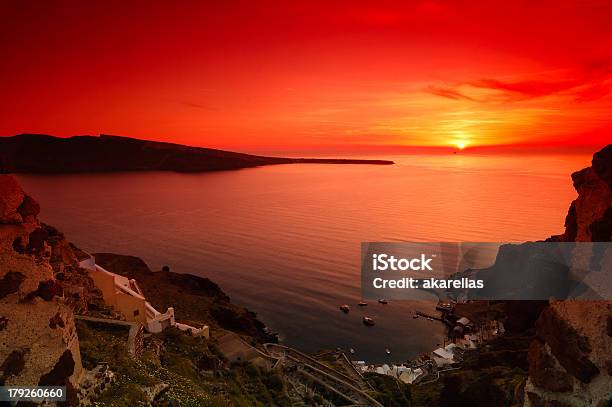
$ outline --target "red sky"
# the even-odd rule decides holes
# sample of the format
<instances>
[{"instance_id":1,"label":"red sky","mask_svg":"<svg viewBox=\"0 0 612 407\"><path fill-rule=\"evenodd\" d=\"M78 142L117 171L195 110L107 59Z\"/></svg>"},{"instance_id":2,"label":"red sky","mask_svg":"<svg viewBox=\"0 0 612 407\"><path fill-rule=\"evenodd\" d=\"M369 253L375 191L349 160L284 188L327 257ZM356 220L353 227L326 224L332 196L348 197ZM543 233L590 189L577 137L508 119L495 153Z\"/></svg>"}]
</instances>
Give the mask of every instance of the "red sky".
<instances>
[{"instance_id":1,"label":"red sky","mask_svg":"<svg viewBox=\"0 0 612 407\"><path fill-rule=\"evenodd\" d=\"M512 144L550 146L600 146L612 139L612 2L608 1L407 1L389 2L367 1L311 1L230 1L188 2L150 1L0 2L0 135L33 132L61 135L104 133L245 151L333 151L392 146L480 146Z\"/></svg>"}]
</instances>

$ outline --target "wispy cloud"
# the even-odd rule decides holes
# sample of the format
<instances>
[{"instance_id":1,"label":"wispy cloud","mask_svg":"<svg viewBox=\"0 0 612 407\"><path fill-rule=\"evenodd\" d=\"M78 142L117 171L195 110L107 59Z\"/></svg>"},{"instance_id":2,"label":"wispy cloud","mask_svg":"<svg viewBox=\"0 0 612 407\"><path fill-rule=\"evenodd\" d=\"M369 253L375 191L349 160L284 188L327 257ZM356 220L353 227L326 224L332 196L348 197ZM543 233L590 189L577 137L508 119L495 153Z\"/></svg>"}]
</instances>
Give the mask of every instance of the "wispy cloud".
<instances>
[{"instance_id":1,"label":"wispy cloud","mask_svg":"<svg viewBox=\"0 0 612 407\"><path fill-rule=\"evenodd\" d=\"M474 101L475 99L459 91L459 90L448 87L443 87L430 85L426 90L426 92L439 96L451 99L458 100L462 99Z\"/></svg>"},{"instance_id":2,"label":"wispy cloud","mask_svg":"<svg viewBox=\"0 0 612 407\"><path fill-rule=\"evenodd\" d=\"M536 99L556 95L565 97L569 100L580 102L588 102L607 97L612 91L612 64L601 61L596 61L585 65L578 69L568 70L552 73L541 73L509 79L485 78L467 81L445 86L431 85L426 88L425 92L449 99L460 100L467 100L485 103L505 103Z\"/></svg>"},{"instance_id":3,"label":"wispy cloud","mask_svg":"<svg viewBox=\"0 0 612 407\"><path fill-rule=\"evenodd\" d=\"M564 80L560 81L545 81L539 80L513 81L502 81L494 79L481 79L467 83L472 87L499 91L508 94L511 98L513 94L525 98L533 98L551 95L572 89L580 85L580 82L575 80L571 81Z\"/></svg>"},{"instance_id":4,"label":"wispy cloud","mask_svg":"<svg viewBox=\"0 0 612 407\"><path fill-rule=\"evenodd\" d=\"M183 104L189 107L210 111L217 111L218 109L214 107L201 104L189 101L185 101L187 102L183 102Z\"/></svg>"}]
</instances>

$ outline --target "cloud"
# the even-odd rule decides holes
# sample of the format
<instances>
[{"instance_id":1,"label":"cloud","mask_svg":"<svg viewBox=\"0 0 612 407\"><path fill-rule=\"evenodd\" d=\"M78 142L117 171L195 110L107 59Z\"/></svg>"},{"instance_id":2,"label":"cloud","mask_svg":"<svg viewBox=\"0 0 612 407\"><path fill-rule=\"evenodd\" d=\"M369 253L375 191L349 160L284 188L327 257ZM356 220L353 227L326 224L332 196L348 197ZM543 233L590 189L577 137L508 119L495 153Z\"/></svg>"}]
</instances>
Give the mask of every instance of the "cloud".
<instances>
[{"instance_id":1,"label":"cloud","mask_svg":"<svg viewBox=\"0 0 612 407\"><path fill-rule=\"evenodd\" d=\"M521 95L527 98L532 98L551 95L572 89L580 85L577 81L569 81L565 80L559 81L544 81L534 80L511 82L505 82L493 79L483 79L467 83L473 87L494 90Z\"/></svg>"},{"instance_id":2,"label":"cloud","mask_svg":"<svg viewBox=\"0 0 612 407\"><path fill-rule=\"evenodd\" d=\"M214 107L208 106L193 102L189 101L184 101L183 104L190 107L205 110L210 111L214 111L218 110L218 109Z\"/></svg>"},{"instance_id":3,"label":"cloud","mask_svg":"<svg viewBox=\"0 0 612 407\"><path fill-rule=\"evenodd\" d=\"M441 87L432 85L427 88L426 92L442 97L455 100L467 100L486 103L493 102L514 102L539 98L555 95L563 96L578 102L585 102L597 100L608 96L612 91L612 70L609 64L600 61L587 64L578 69L549 73L543 73L514 80L503 80L492 78L484 78L465 82L450 86Z\"/></svg>"},{"instance_id":4,"label":"cloud","mask_svg":"<svg viewBox=\"0 0 612 407\"><path fill-rule=\"evenodd\" d=\"M427 87L426 92L439 96L455 100L459 100L462 99L474 101L475 99L461 92L456 89L454 89L447 87L432 86Z\"/></svg>"},{"instance_id":5,"label":"cloud","mask_svg":"<svg viewBox=\"0 0 612 407\"><path fill-rule=\"evenodd\" d=\"M595 84L597 85L590 86L578 92L577 92L575 100L581 102L586 102L600 99L610 94L611 90L611 86L608 84Z\"/></svg>"}]
</instances>

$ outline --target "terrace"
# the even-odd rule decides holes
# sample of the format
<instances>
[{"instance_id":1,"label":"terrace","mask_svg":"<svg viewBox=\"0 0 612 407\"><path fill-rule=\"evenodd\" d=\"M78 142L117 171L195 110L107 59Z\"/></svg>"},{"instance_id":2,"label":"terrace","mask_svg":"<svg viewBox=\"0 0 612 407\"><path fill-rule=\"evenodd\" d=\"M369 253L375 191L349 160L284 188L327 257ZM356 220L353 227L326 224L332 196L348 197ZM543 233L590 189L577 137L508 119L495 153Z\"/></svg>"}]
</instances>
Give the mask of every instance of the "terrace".
<instances>
[{"instance_id":1,"label":"terrace","mask_svg":"<svg viewBox=\"0 0 612 407\"><path fill-rule=\"evenodd\" d=\"M195 336L203 336L209 339L209 327L205 325L200 328L177 322L174 315L174 307L169 307L163 314L155 309L146 299L136 280L125 277L111 272L96 264L93 256L80 251L78 258L80 267L88 271L96 286L101 290L105 303L125 316L126 321L141 323L149 333L158 333L171 326L175 327L182 331L186 331Z\"/></svg>"}]
</instances>

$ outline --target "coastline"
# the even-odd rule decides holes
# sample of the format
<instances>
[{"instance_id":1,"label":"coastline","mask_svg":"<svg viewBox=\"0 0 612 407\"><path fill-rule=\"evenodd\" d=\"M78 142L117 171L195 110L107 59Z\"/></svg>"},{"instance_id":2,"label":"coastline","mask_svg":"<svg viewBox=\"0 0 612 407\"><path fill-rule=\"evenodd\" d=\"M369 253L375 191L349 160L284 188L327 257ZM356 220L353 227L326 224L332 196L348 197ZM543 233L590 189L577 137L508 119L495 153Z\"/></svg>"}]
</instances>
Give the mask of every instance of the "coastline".
<instances>
[{"instance_id":1,"label":"coastline","mask_svg":"<svg viewBox=\"0 0 612 407\"><path fill-rule=\"evenodd\" d=\"M40 134L21 134L13 136L0 137L0 173L39 174L106 173L134 171L171 171L185 173L193 173L232 170L270 165L303 163L308 164L361 165L393 165L394 161L384 160L320 158L293 158L260 156L208 148L194 147L171 143L151 141L120 136L103 135L97 136L76 136L64 138ZM28 150L28 155L20 153Z\"/></svg>"}]
</instances>

